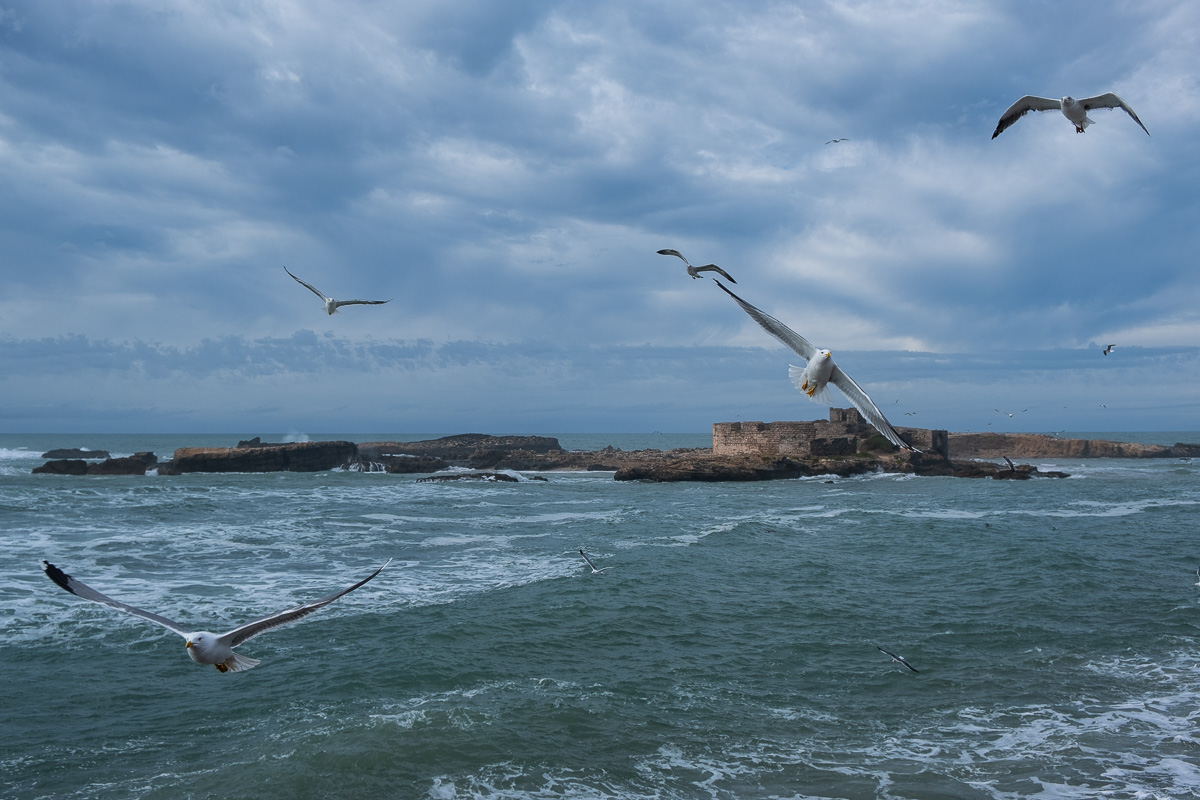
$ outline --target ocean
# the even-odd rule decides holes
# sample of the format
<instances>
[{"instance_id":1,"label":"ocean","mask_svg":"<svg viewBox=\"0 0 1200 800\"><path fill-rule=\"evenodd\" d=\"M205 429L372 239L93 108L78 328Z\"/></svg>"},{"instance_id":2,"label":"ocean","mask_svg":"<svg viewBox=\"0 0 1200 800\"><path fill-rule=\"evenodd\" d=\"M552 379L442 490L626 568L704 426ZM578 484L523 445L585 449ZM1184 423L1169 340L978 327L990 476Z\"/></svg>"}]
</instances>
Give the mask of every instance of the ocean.
<instances>
[{"instance_id":1,"label":"ocean","mask_svg":"<svg viewBox=\"0 0 1200 800\"><path fill-rule=\"evenodd\" d=\"M887 475L748 483L619 484L606 472L552 473L513 483L419 483L416 476L345 472L113 477L33 476L43 449L80 445L120 455L187 445L230 444L248 436L0 435L0 663L6 685L0 725L0 795L7 798L789 798L1192 798L1200 796L1199 459L1036 461L1072 477L1019 482ZM151 623L69 595L44 577L41 558L113 597L199 628L218 631L350 585L392 558L378 578L313 615L242 644L238 652L263 661L250 672L222 674L188 659L180 637ZM559 435L568 449L708 446L707 434ZM1200 433L1125 436L1148 442L1200 441ZM429 436L313 434L311 439L417 439ZM578 554L581 547L607 572L593 576ZM877 646L904 656L919 672L892 661Z\"/></svg>"}]
</instances>

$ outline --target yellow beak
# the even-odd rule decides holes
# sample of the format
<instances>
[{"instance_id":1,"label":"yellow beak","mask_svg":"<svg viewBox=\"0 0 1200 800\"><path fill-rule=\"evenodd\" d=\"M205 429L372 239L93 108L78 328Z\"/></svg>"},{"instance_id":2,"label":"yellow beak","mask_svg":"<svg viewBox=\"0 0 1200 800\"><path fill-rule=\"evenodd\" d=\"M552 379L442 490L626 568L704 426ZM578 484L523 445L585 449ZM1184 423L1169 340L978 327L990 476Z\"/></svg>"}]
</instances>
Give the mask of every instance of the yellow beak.
<instances>
[{"instance_id":1,"label":"yellow beak","mask_svg":"<svg viewBox=\"0 0 1200 800\"><path fill-rule=\"evenodd\" d=\"M192 641L188 639L185 645L185 649L190 648L194 646Z\"/></svg>"}]
</instances>

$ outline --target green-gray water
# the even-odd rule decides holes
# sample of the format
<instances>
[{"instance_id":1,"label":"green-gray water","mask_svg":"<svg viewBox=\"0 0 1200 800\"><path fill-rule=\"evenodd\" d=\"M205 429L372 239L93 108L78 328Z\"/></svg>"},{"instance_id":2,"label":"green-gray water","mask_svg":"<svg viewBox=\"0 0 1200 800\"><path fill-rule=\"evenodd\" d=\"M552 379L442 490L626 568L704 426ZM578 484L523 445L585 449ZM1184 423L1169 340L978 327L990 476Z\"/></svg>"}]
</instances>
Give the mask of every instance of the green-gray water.
<instances>
[{"instance_id":1,"label":"green-gray water","mask_svg":"<svg viewBox=\"0 0 1200 800\"><path fill-rule=\"evenodd\" d=\"M0 437L0 618L6 707L0 723L0 793L6 797L850 798L1195 797L1200 791L1200 593L1196 571L1200 462L1175 460L1056 462L1074 477L1021 482L890 476L745 484L625 484L606 473L548 474L549 482L420 484L411 476L347 473L72 478L28 475L53 437ZM389 558L395 560L375 581L302 622L264 635L238 648L263 663L249 672L223 675L191 661L174 633L62 592L40 573L42 557L118 599L215 631L353 583ZM61 437L120 453L202 442L196 437L74 437ZM592 576L577 552L582 546L608 572ZM875 644L904 655L920 673L891 662Z\"/></svg>"}]
</instances>

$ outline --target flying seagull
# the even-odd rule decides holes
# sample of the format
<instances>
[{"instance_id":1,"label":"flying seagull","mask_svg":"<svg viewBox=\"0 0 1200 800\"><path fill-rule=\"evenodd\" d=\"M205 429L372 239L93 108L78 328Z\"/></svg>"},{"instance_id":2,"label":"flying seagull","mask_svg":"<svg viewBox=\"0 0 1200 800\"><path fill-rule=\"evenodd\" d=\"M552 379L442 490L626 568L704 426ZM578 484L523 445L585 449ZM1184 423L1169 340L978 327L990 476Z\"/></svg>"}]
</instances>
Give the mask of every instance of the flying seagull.
<instances>
[{"instance_id":1,"label":"flying seagull","mask_svg":"<svg viewBox=\"0 0 1200 800\"><path fill-rule=\"evenodd\" d=\"M826 145L832 143L839 143L848 140L845 136L844 138L837 138L830 140L825 143Z\"/></svg>"},{"instance_id":2,"label":"flying seagull","mask_svg":"<svg viewBox=\"0 0 1200 800\"><path fill-rule=\"evenodd\" d=\"M1103 351L1103 355L1107 356L1117 345L1113 344L1109 344Z\"/></svg>"},{"instance_id":3,"label":"flying seagull","mask_svg":"<svg viewBox=\"0 0 1200 800\"><path fill-rule=\"evenodd\" d=\"M994 139L1029 111L1041 111L1060 110L1065 117L1075 125L1077 133L1083 133L1088 125L1095 122L1086 116L1089 110L1097 108L1120 108L1126 111L1149 136L1149 132L1130 106L1116 94L1110 92L1105 94L1080 100L1067 96L1060 100L1028 95L1021 98L1003 114L992 137Z\"/></svg>"},{"instance_id":4,"label":"flying seagull","mask_svg":"<svg viewBox=\"0 0 1200 800\"><path fill-rule=\"evenodd\" d=\"M686 258L678 251L673 249L661 249L656 252L662 255L674 256L680 258L687 266L687 273L694 279L702 277L699 272L710 271L718 273L732 283L737 283L730 275L717 265L712 264L696 267L690 264Z\"/></svg>"},{"instance_id":5,"label":"flying seagull","mask_svg":"<svg viewBox=\"0 0 1200 800\"><path fill-rule=\"evenodd\" d=\"M591 574L600 574L607 570L609 567L601 568L597 568L595 564L591 560L582 549L579 549L580 554L591 569Z\"/></svg>"},{"instance_id":6,"label":"flying seagull","mask_svg":"<svg viewBox=\"0 0 1200 800\"><path fill-rule=\"evenodd\" d=\"M875 645L877 649L890 657L893 661L903 665L915 673L920 672L903 658L896 654L882 648L877 645Z\"/></svg>"},{"instance_id":7,"label":"flying seagull","mask_svg":"<svg viewBox=\"0 0 1200 800\"><path fill-rule=\"evenodd\" d=\"M1200 567L1198 567L1196 572L1197 578L1197 586L1200 586Z\"/></svg>"},{"instance_id":8,"label":"flying seagull","mask_svg":"<svg viewBox=\"0 0 1200 800\"><path fill-rule=\"evenodd\" d=\"M344 595L362 586L375 577L391 562L389 561L362 580L349 587L312 602L259 618L221 634L204 631L195 632L169 619L110 598L70 576L49 562L42 561L45 573L51 580L66 591L84 599L114 608L156 623L184 637L188 654L195 661L202 664L211 664L220 672L249 670L261 661L236 654L232 649L253 637L276 627L295 621L316 611Z\"/></svg>"},{"instance_id":9,"label":"flying seagull","mask_svg":"<svg viewBox=\"0 0 1200 800\"><path fill-rule=\"evenodd\" d=\"M829 403L830 399L826 390L828 384L833 384L887 440L904 450L919 452L902 438L871 399L859 385L833 361L831 351L817 348L807 340L776 319L743 300L716 280L717 285L728 294L768 333L807 361L807 366L802 368L789 364L789 377L794 385L816 402Z\"/></svg>"},{"instance_id":10,"label":"flying seagull","mask_svg":"<svg viewBox=\"0 0 1200 800\"><path fill-rule=\"evenodd\" d=\"M337 313L341 306L360 304L372 305L389 303L390 300L379 301L375 300L336 300L325 295L313 286L297 277L288 270L285 265L284 269L292 278L321 298L325 306L326 313L330 315Z\"/></svg>"}]
</instances>

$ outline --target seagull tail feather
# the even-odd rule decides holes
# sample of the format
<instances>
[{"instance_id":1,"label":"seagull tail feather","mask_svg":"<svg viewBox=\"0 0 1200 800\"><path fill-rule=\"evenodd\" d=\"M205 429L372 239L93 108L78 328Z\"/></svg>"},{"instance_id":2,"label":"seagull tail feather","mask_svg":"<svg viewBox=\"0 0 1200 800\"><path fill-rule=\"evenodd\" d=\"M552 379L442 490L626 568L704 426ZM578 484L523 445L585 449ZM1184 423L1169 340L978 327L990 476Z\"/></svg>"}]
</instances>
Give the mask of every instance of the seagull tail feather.
<instances>
[{"instance_id":1,"label":"seagull tail feather","mask_svg":"<svg viewBox=\"0 0 1200 800\"><path fill-rule=\"evenodd\" d=\"M232 657L222 663L229 671L236 672L245 671L251 669L259 664L261 660L251 658L234 653Z\"/></svg>"}]
</instances>

